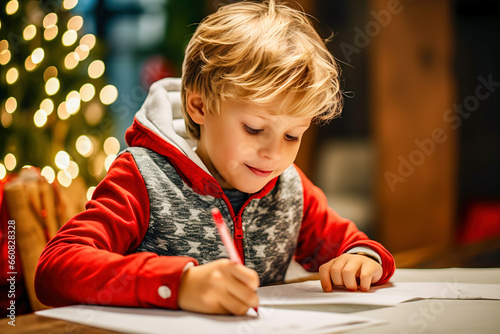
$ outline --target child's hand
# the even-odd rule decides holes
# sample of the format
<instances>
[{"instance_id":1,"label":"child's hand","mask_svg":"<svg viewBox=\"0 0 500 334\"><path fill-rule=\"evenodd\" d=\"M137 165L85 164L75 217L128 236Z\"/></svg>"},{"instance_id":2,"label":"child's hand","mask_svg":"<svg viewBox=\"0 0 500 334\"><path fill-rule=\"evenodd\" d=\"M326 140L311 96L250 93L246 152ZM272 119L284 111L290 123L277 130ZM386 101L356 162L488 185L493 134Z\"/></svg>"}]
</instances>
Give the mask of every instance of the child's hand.
<instances>
[{"instance_id":1,"label":"child's hand","mask_svg":"<svg viewBox=\"0 0 500 334\"><path fill-rule=\"evenodd\" d=\"M368 291L372 283L376 283L381 278L383 271L381 265L372 259L363 255L351 254L343 254L320 266L319 273L321 283L323 291L327 292L331 292L334 286L344 286L349 290L354 291L358 289L358 279L359 281L359 289L362 291Z\"/></svg>"},{"instance_id":2,"label":"child's hand","mask_svg":"<svg viewBox=\"0 0 500 334\"><path fill-rule=\"evenodd\" d=\"M258 307L259 302L256 291L260 283L258 275L255 271L240 264L231 263L228 259L219 259L208 264L192 267L185 272L182 278L179 290L178 303L179 307L184 310L202 313L219 314L226 314L245 315L249 308Z\"/></svg>"}]
</instances>

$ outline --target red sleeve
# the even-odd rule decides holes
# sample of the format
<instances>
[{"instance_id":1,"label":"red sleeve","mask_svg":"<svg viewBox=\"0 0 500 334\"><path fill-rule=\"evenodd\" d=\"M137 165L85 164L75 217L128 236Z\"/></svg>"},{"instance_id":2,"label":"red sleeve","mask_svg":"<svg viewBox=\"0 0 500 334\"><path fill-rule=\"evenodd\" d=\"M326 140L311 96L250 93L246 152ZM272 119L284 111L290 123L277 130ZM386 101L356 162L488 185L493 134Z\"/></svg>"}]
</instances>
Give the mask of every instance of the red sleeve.
<instances>
[{"instance_id":1,"label":"red sleeve","mask_svg":"<svg viewBox=\"0 0 500 334\"><path fill-rule=\"evenodd\" d=\"M140 244L148 228L149 220L149 197L142 177L131 154L125 152L115 160L104 180L99 184L84 211L67 222L45 248L39 260L35 278L35 287L37 296L42 303L51 306L60 306L74 304L95 304L125 306L178 308L177 295L181 276L186 265L191 262L197 264L195 259L188 257L167 257L147 252L127 254Z\"/></svg>"},{"instance_id":2,"label":"red sleeve","mask_svg":"<svg viewBox=\"0 0 500 334\"><path fill-rule=\"evenodd\" d=\"M359 231L353 222L347 219L341 217L332 209L328 206L326 197L322 191L317 187L296 167L302 180L304 199L304 216L299 235L297 249L295 254L295 258L307 271L318 271L321 265L355 247L361 246L370 248L379 254L382 260L383 274L377 284L382 284L388 281L394 272L395 268L395 263L391 254L379 243L368 238L363 232Z\"/></svg>"}]
</instances>

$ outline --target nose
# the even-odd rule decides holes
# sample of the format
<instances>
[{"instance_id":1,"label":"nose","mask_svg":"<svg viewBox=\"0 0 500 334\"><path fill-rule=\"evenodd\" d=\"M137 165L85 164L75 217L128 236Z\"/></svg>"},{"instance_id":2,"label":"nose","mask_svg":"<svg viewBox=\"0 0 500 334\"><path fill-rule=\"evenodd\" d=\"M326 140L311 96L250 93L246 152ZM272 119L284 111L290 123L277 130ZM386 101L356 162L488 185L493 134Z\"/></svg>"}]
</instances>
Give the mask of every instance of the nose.
<instances>
[{"instance_id":1,"label":"nose","mask_svg":"<svg viewBox=\"0 0 500 334\"><path fill-rule=\"evenodd\" d=\"M259 155L260 157L275 161L281 159L282 153L282 141L274 136L268 136L268 137L263 140L262 139L261 145L259 149Z\"/></svg>"}]
</instances>

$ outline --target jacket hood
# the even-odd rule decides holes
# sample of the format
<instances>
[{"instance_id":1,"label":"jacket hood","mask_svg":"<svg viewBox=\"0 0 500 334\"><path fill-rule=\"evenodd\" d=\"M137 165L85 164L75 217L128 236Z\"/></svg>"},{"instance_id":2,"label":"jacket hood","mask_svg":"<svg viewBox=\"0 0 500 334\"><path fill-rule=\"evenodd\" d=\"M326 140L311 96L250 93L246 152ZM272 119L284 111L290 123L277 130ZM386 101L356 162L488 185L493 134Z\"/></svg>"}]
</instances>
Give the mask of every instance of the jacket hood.
<instances>
[{"instance_id":1,"label":"jacket hood","mask_svg":"<svg viewBox=\"0 0 500 334\"><path fill-rule=\"evenodd\" d=\"M171 158L175 156L179 157L178 153L181 153L207 173L211 174L194 150L197 143L195 140L189 138L185 128L185 123L181 109L181 78L164 78L152 84L149 92L142 106L135 116L133 124L128 129L126 133L126 141L129 146L136 146L148 148Z\"/></svg>"}]
</instances>

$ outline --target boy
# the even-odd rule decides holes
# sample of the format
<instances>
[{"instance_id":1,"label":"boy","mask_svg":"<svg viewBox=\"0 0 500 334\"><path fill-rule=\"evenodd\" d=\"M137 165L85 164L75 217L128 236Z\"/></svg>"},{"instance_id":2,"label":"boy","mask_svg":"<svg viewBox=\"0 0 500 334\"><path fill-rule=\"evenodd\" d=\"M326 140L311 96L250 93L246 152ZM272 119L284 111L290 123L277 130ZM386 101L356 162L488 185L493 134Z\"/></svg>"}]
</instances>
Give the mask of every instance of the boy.
<instances>
[{"instance_id":1,"label":"boy","mask_svg":"<svg viewBox=\"0 0 500 334\"><path fill-rule=\"evenodd\" d=\"M337 115L341 102L336 63L304 14L273 1L261 3L241 2L225 6L205 19L198 27L186 50L182 81L165 79L155 83L125 137L130 147L117 157L106 177L96 189L85 211L70 220L47 246L40 259L35 282L38 297L44 304L57 306L77 303L170 308L206 313L245 314L249 308L259 306L255 291L259 285L282 281L293 256L306 270L319 271L323 290L331 292L333 285L367 291L371 284L387 282L395 269L392 257L379 243L370 240L349 221L340 217L327 206L326 198L293 163L303 134L312 122L326 121ZM246 266L230 263L210 215L212 207L219 208L233 234L236 246ZM180 135L186 128L196 148Z\"/></svg>"}]
</instances>

